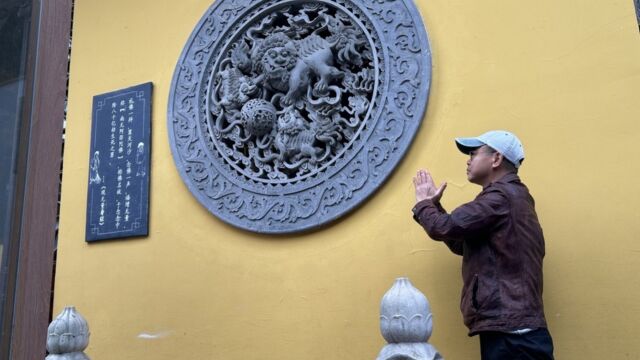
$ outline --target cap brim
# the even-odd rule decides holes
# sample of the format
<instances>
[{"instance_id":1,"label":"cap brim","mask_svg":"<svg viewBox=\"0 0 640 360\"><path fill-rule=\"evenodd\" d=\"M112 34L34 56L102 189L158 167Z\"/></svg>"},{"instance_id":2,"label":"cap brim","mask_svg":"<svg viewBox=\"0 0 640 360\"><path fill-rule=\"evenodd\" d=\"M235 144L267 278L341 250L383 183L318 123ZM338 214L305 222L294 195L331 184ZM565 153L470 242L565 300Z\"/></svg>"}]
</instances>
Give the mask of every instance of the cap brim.
<instances>
[{"instance_id":1,"label":"cap brim","mask_svg":"<svg viewBox=\"0 0 640 360\"><path fill-rule=\"evenodd\" d=\"M486 144L476 138L455 138L455 141L458 148L461 152L465 154L469 154L469 153L474 150Z\"/></svg>"}]
</instances>

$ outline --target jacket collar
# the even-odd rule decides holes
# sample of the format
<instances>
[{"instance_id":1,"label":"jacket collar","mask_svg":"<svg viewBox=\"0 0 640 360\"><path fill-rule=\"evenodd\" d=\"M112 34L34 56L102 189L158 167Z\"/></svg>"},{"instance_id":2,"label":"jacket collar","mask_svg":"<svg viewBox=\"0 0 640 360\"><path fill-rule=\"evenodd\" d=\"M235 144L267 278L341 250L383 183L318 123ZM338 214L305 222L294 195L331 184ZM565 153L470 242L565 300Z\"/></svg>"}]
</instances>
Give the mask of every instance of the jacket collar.
<instances>
[{"instance_id":1,"label":"jacket collar","mask_svg":"<svg viewBox=\"0 0 640 360\"><path fill-rule=\"evenodd\" d=\"M493 184L498 183L504 183L502 184L511 183L517 183L521 182L519 176L515 173L509 173L491 183L486 187L483 190L490 188Z\"/></svg>"},{"instance_id":2,"label":"jacket collar","mask_svg":"<svg viewBox=\"0 0 640 360\"><path fill-rule=\"evenodd\" d=\"M496 182L505 183L516 182L520 182L520 180L519 176L515 173L509 173L507 174L495 181Z\"/></svg>"}]
</instances>

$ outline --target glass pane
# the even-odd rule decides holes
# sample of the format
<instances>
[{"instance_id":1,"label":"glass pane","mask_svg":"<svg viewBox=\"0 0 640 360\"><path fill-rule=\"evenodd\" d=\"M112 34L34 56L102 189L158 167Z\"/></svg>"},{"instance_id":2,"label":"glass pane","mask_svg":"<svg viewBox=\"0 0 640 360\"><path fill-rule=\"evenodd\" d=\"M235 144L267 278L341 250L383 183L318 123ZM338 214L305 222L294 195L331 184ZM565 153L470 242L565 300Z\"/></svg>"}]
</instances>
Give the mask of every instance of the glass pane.
<instances>
[{"instance_id":1,"label":"glass pane","mask_svg":"<svg viewBox=\"0 0 640 360\"><path fill-rule=\"evenodd\" d=\"M31 24L31 0L1 0L0 5L0 270L0 310L0 314L11 314L4 311L5 301L10 294L7 293L9 276L15 276L15 271L8 268L8 258L13 251L9 251L11 229L12 218L16 201L20 197L15 195L16 185L16 178L19 143L25 82L25 74L29 32ZM0 339L3 343L9 338L3 333Z\"/></svg>"}]
</instances>

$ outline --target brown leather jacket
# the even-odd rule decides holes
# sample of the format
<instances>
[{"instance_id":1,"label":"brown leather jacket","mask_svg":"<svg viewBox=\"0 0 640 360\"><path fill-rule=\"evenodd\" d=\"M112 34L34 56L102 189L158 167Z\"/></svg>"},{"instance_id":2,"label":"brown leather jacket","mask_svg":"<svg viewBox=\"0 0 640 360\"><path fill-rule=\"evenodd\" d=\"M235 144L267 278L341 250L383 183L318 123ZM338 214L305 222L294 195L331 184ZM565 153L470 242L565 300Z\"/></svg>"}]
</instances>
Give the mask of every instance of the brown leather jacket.
<instances>
[{"instance_id":1,"label":"brown leather jacket","mask_svg":"<svg viewBox=\"0 0 640 360\"><path fill-rule=\"evenodd\" d=\"M483 331L510 331L526 328L546 328L542 299L543 283L542 267L545 250L543 233L534 208L534 201L527 188L516 174L508 174L488 186L472 201L457 208L449 215L440 205L427 200L417 203L413 210L414 218L434 240L443 241L453 253L463 256L462 272L463 286L460 307L470 336Z\"/></svg>"}]
</instances>

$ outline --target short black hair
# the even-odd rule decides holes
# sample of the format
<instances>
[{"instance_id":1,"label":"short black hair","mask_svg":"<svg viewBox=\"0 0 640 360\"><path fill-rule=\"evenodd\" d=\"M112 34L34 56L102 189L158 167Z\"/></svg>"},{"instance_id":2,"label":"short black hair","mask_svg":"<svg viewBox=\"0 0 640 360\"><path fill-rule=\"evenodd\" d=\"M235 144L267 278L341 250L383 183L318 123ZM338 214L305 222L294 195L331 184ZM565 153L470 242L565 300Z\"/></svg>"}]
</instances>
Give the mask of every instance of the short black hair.
<instances>
[{"instance_id":1,"label":"short black hair","mask_svg":"<svg viewBox=\"0 0 640 360\"><path fill-rule=\"evenodd\" d=\"M504 169L510 172L517 174L518 172L518 167L514 166L516 165L508 159L502 154L501 154L503 158L501 165ZM495 149L487 145L487 147L490 151L491 153L495 153L499 152Z\"/></svg>"}]
</instances>

